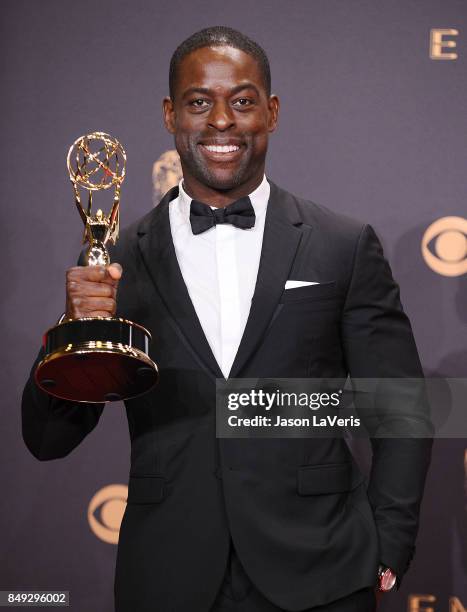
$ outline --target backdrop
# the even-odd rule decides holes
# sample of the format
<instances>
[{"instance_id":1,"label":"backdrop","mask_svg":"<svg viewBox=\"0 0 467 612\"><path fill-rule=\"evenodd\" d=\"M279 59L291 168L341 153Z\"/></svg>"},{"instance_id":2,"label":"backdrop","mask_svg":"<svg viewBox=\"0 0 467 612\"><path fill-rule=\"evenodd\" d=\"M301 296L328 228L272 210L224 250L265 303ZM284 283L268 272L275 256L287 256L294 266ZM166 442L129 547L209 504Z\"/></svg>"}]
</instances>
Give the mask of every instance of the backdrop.
<instances>
[{"instance_id":1,"label":"backdrop","mask_svg":"<svg viewBox=\"0 0 467 612\"><path fill-rule=\"evenodd\" d=\"M99 0L41 0L4 0L1 4L0 68L3 84L1 98L1 285L2 331L0 481L0 589L68 589L74 611L113 611L113 577L119 522L124 508L129 464L129 439L122 403L108 405L96 430L66 458L41 464L30 455L21 438L20 395L44 332L64 310L64 270L75 263L81 247L82 225L76 211L65 165L67 149L78 136L97 130L111 133L124 144L128 156L127 179L122 190L122 222L125 226L151 209L155 192L175 180L178 170L172 142L161 121L161 100L168 92L168 64L174 48L191 33L205 26L223 24L239 29L263 45L270 58L274 91L282 100L280 127L271 140L267 172L275 182L296 194L371 223L381 237L408 312L427 375L461 377L467 373L466 194L467 6L465 0L237 0L233 4L210 0ZM437 440L426 490L416 557L400 591L385 598L382 611L423 610L462 612L467 606L467 565L465 475L467 460L465 439Z\"/></svg>"}]
</instances>

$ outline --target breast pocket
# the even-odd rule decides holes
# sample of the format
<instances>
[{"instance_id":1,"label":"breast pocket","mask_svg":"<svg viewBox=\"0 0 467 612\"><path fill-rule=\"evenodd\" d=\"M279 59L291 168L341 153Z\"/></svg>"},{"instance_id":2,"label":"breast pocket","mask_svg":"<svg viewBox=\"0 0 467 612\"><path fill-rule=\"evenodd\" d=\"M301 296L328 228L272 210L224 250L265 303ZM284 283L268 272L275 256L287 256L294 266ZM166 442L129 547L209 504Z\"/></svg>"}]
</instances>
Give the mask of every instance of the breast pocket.
<instances>
[{"instance_id":1,"label":"breast pocket","mask_svg":"<svg viewBox=\"0 0 467 612\"><path fill-rule=\"evenodd\" d=\"M299 287L290 289L284 289L280 302L281 303L286 304L285 303L308 300L315 300L320 302L332 300L338 298L338 293L336 281L330 281L323 283Z\"/></svg>"},{"instance_id":2,"label":"breast pocket","mask_svg":"<svg viewBox=\"0 0 467 612\"><path fill-rule=\"evenodd\" d=\"M327 335L330 331L337 330L339 323L342 305L342 297L334 280L326 283L284 290L278 308L278 317L280 316L284 324L292 330L296 328L305 334L309 333L314 336Z\"/></svg>"}]
</instances>

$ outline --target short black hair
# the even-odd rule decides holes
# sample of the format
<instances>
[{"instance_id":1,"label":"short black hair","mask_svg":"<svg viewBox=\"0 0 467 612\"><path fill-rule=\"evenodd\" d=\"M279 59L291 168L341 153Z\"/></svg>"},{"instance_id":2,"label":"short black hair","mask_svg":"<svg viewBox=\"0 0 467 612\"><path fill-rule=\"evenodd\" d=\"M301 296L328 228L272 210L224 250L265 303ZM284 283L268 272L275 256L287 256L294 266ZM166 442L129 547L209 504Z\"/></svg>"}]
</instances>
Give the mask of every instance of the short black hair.
<instances>
[{"instance_id":1,"label":"short black hair","mask_svg":"<svg viewBox=\"0 0 467 612\"><path fill-rule=\"evenodd\" d=\"M213 26L201 30L195 33L181 43L174 52L170 61L169 80L169 89L170 97L174 100L175 86L178 68L183 59L189 54L199 48L221 46L229 46L240 50L252 56L258 63L264 82L268 97L271 93L271 77L269 61L267 55L260 45L240 32L227 26Z\"/></svg>"}]
</instances>

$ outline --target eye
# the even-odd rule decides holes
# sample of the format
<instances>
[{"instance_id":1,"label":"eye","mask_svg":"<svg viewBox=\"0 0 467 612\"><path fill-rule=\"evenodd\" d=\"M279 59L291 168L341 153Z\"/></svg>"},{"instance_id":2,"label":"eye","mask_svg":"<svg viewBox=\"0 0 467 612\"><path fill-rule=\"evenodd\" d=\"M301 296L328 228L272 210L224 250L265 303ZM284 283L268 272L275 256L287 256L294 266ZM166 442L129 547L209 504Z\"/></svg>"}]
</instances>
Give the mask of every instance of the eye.
<instances>
[{"instance_id":1,"label":"eye","mask_svg":"<svg viewBox=\"0 0 467 612\"><path fill-rule=\"evenodd\" d=\"M190 101L190 105L196 108L203 108L207 106L208 104L208 102L206 100L202 99L197 99Z\"/></svg>"},{"instance_id":2,"label":"eye","mask_svg":"<svg viewBox=\"0 0 467 612\"><path fill-rule=\"evenodd\" d=\"M234 101L234 106L247 107L252 105L253 103L253 101L247 98L240 98Z\"/></svg>"}]
</instances>

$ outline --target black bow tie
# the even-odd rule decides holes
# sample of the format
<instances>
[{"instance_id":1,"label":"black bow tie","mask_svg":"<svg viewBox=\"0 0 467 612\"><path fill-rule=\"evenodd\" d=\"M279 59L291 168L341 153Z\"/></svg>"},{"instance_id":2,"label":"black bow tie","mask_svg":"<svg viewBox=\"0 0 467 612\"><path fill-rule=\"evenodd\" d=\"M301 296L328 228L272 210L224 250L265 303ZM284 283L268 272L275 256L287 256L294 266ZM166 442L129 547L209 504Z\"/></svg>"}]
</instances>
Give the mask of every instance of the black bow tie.
<instances>
[{"instance_id":1,"label":"black bow tie","mask_svg":"<svg viewBox=\"0 0 467 612\"><path fill-rule=\"evenodd\" d=\"M210 206L195 200L191 200L190 213L190 221L193 234L197 235L213 227L217 224L229 223L241 229L249 229L253 227L255 223L255 213L249 197L247 196L238 200L224 208L219 208L211 209Z\"/></svg>"}]
</instances>

